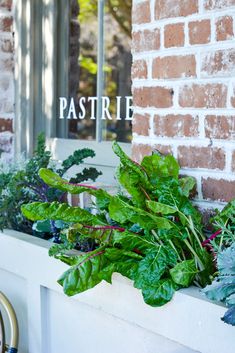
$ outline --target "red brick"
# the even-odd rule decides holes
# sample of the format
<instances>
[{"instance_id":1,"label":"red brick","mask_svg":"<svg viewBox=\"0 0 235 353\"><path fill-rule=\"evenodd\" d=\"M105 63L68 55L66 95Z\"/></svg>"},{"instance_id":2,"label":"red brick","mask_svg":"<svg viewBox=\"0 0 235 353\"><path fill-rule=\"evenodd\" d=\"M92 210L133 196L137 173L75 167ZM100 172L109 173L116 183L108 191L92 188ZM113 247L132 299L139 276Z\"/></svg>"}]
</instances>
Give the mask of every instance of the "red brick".
<instances>
[{"instance_id":1,"label":"red brick","mask_svg":"<svg viewBox=\"0 0 235 353\"><path fill-rule=\"evenodd\" d=\"M154 145L154 151L157 151L163 155L173 154L172 146L168 145L156 144L158 145Z\"/></svg>"},{"instance_id":2,"label":"red brick","mask_svg":"<svg viewBox=\"0 0 235 353\"><path fill-rule=\"evenodd\" d=\"M7 114L9 113L10 114L14 113L14 107L13 96L9 96L8 98L4 98L4 97L0 99L0 111L1 115L2 113Z\"/></svg>"},{"instance_id":3,"label":"red brick","mask_svg":"<svg viewBox=\"0 0 235 353\"><path fill-rule=\"evenodd\" d=\"M0 118L0 132L8 131L9 132L13 132L13 123L12 119L6 119Z\"/></svg>"},{"instance_id":4,"label":"red brick","mask_svg":"<svg viewBox=\"0 0 235 353\"><path fill-rule=\"evenodd\" d=\"M202 20L200 21L194 21L189 23L189 40L190 44L205 44L210 42L211 34L210 20Z\"/></svg>"},{"instance_id":5,"label":"red brick","mask_svg":"<svg viewBox=\"0 0 235 353\"><path fill-rule=\"evenodd\" d=\"M225 152L220 148L203 147L189 146L178 146L178 159L181 167L188 168L197 168L218 169L223 170L225 166Z\"/></svg>"},{"instance_id":6,"label":"red brick","mask_svg":"<svg viewBox=\"0 0 235 353\"><path fill-rule=\"evenodd\" d=\"M232 156L232 171L235 172L235 151L234 149Z\"/></svg>"},{"instance_id":7,"label":"red brick","mask_svg":"<svg viewBox=\"0 0 235 353\"><path fill-rule=\"evenodd\" d=\"M198 136L199 134L198 128L199 124L199 122L198 117L195 118L190 115L174 115L168 114L170 115L162 116L156 115L154 118L154 132L156 136L160 136L165 137L163 136L172 137L189 137Z\"/></svg>"},{"instance_id":8,"label":"red brick","mask_svg":"<svg viewBox=\"0 0 235 353\"><path fill-rule=\"evenodd\" d=\"M147 77L147 73L148 69L147 68L147 64L145 60L135 60L132 66L132 79L146 79Z\"/></svg>"},{"instance_id":9,"label":"red brick","mask_svg":"<svg viewBox=\"0 0 235 353\"><path fill-rule=\"evenodd\" d=\"M2 151L6 153L10 153L12 150L12 146L13 140L12 136L9 136L5 134L0 134L0 151Z\"/></svg>"},{"instance_id":10,"label":"red brick","mask_svg":"<svg viewBox=\"0 0 235 353\"><path fill-rule=\"evenodd\" d=\"M139 135L147 136L149 135L150 123L150 116L147 114L142 115L140 114L134 114L133 120L132 123L132 129L133 133L135 133Z\"/></svg>"},{"instance_id":11,"label":"red brick","mask_svg":"<svg viewBox=\"0 0 235 353\"><path fill-rule=\"evenodd\" d=\"M226 107L227 91L227 86L223 84L207 84L203 85L197 84L192 84L190 85L185 85L180 88L179 101L180 106L183 107L207 108L221 108Z\"/></svg>"},{"instance_id":12,"label":"red brick","mask_svg":"<svg viewBox=\"0 0 235 353\"><path fill-rule=\"evenodd\" d=\"M159 19L177 17L185 17L193 14L198 12L198 0L156 0L155 3L155 17L157 20Z\"/></svg>"},{"instance_id":13,"label":"red brick","mask_svg":"<svg viewBox=\"0 0 235 353\"><path fill-rule=\"evenodd\" d=\"M164 155L172 154L172 147L168 145L157 144L153 146L152 147L146 144L138 144L134 143L132 146L132 158L137 162L141 162L144 156L149 155L151 155L154 151L159 152Z\"/></svg>"},{"instance_id":14,"label":"red brick","mask_svg":"<svg viewBox=\"0 0 235 353\"><path fill-rule=\"evenodd\" d=\"M235 139L235 116L223 116L207 115L205 119L205 133L206 137L213 139Z\"/></svg>"},{"instance_id":15,"label":"red brick","mask_svg":"<svg viewBox=\"0 0 235 353\"><path fill-rule=\"evenodd\" d=\"M8 53L12 53L13 51L13 44L12 40L4 38L0 38L0 52Z\"/></svg>"},{"instance_id":16,"label":"red brick","mask_svg":"<svg viewBox=\"0 0 235 353\"><path fill-rule=\"evenodd\" d=\"M206 10L221 9L228 7L233 6L235 5L235 0L204 0L204 7Z\"/></svg>"},{"instance_id":17,"label":"red brick","mask_svg":"<svg viewBox=\"0 0 235 353\"><path fill-rule=\"evenodd\" d=\"M11 10L12 6L12 0L0 0L0 7L7 8L9 10Z\"/></svg>"},{"instance_id":18,"label":"red brick","mask_svg":"<svg viewBox=\"0 0 235 353\"><path fill-rule=\"evenodd\" d=\"M234 107L235 109L235 83L233 86L232 94L230 98L230 100L232 107Z\"/></svg>"},{"instance_id":19,"label":"red brick","mask_svg":"<svg viewBox=\"0 0 235 353\"><path fill-rule=\"evenodd\" d=\"M132 144L132 157L136 162L140 162L146 154L147 155L151 155L152 153L152 147L146 144Z\"/></svg>"},{"instance_id":20,"label":"red brick","mask_svg":"<svg viewBox=\"0 0 235 353\"><path fill-rule=\"evenodd\" d=\"M225 50L220 50L204 55L202 55L202 68L201 68L203 76L230 76L235 73L235 49L229 49Z\"/></svg>"},{"instance_id":21,"label":"red brick","mask_svg":"<svg viewBox=\"0 0 235 353\"><path fill-rule=\"evenodd\" d=\"M12 57L7 57L9 58L0 58L0 72L8 71L12 71L14 68L14 61Z\"/></svg>"},{"instance_id":22,"label":"red brick","mask_svg":"<svg viewBox=\"0 0 235 353\"><path fill-rule=\"evenodd\" d=\"M173 94L174 94L173 90L168 88L162 87L145 87L141 88L135 88L133 92L133 94L134 106L145 107L166 108L172 107L173 103Z\"/></svg>"},{"instance_id":23,"label":"red brick","mask_svg":"<svg viewBox=\"0 0 235 353\"><path fill-rule=\"evenodd\" d=\"M160 47L160 31L158 28L151 31L150 30L146 30L135 32L133 34L132 39L133 51L136 52L141 52L145 51L158 50Z\"/></svg>"},{"instance_id":24,"label":"red brick","mask_svg":"<svg viewBox=\"0 0 235 353\"><path fill-rule=\"evenodd\" d=\"M225 17L220 17L216 22L216 37L217 41L222 41L232 39L234 35L233 26L233 18L230 16L223 16Z\"/></svg>"},{"instance_id":25,"label":"red brick","mask_svg":"<svg viewBox=\"0 0 235 353\"><path fill-rule=\"evenodd\" d=\"M219 180L211 178L202 178L202 190L204 199L211 200L216 200L221 201L228 202L235 198L235 181L231 181L223 179L219 179Z\"/></svg>"},{"instance_id":26,"label":"red brick","mask_svg":"<svg viewBox=\"0 0 235 353\"><path fill-rule=\"evenodd\" d=\"M153 68L152 72L153 78L163 79L174 78L195 77L196 75L196 63L195 56L193 55L187 55L183 56L170 56L158 58L153 59Z\"/></svg>"},{"instance_id":27,"label":"red brick","mask_svg":"<svg viewBox=\"0 0 235 353\"><path fill-rule=\"evenodd\" d=\"M8 16L0 18L0 30L6 32L11 32L12 30L13 18L11 16Z\"/></svg>"},{"instance_id":28,"label":"red brick","mask_svg":"<svg viewBox=\"0 0 235 353\"><path fill-rule=\"evenodd\" d=\"M132 23L135 24L139 24L148 23L151 21L150 4L149 0L147 1L146 1L139 3L133 5L132 16Z\"/></svg>"},{"instance_id":29,"label":"red brick","mask_svg":"<svg viewBox=\"0 0 235 353\"><path fill-rule=\"evenodd\" d=\"M164 31L164 46L167 48L173 47L177 47L184 46L185 37L184 32L184 23L178 23L174 24L170 24L165 26Z\"/></svg>"}]
</instances>

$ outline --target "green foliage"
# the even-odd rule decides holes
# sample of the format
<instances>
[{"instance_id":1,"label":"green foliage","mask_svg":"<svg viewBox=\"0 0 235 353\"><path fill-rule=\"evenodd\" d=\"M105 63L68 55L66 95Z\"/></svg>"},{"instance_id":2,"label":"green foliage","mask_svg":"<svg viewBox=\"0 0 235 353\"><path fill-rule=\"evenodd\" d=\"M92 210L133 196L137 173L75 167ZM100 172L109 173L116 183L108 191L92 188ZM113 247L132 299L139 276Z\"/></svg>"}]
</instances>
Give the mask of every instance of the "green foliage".
<instances>
[{"instance_id":1,"label":"green foliage","mask_svg":"<svg viewBox=\"0 0 235 353\"><path fill-rule=\"evenodd\" d=\"M67 243L50 251L57 257L71 266L58 282L64 287L65 294L74 295L93 287L103 279L111 283L113 272L118 272L134 281L134 286L142 291L145 302L153 306L160 306L170 300L177 289L188 286L192 283L202 286L210 282L210 276L213 272L212 257L202 246L201 242L205 239L202 231L201 216L189 199L188 195L196 183L190 178L179 178L179 166L176 160L171 156L161 156L157 154L144 158L141 164L132 161L122 150L118 144L114 142L113 147L121 162L117 172L117 177L123 189L120 194L112 195L103 190L80 185L72 185L55 173L46 169L40 170L40 177L51 187L56 188L63 192L78 193L86 191L97 199L95 215L78 208L72 208L67 205L55 203L38 203L26 205L22 208L24 215L33 220L60 220L72 224L66 231ZM81 239L93 241L96 249L84 255L71 254L71 245L76 245Z\"/></svg>"},{"instance_id":2,"label":"green foliage","mask_svg":"<svg viewBox=\"0 0 235 353\"><path fill-rule=\"evenodd\" d=\"M170 270L170 274L174 282L181 286L186 287L188 287L192 282L195 276L198 272L198 270L197 268L194 260L185 260L180 263L176 264L175 267Z\"/></svg>"},{"instance_id":3,"label":"green foliage","mask_svg":"<svg viewBox=\"0 0 235 353\"><path fill-rule=\"evenodd\" d=\"M235 326L235 242L230 247L224 250L218 254L217 261L217 265L219 274L218 275L211 285L207 286L203 291L209 299L217 301L221 301L225 303L229 308L222 319L226 323Z\"/></svg>"},{"instance_id":4,"label":"green foliage","mask_svg":"<svg viewBox=\"0 0 235 353\"><path fill-rule=\"evenodd\" d=\"M227 204L221 212L217 212L217 214L212 220L213 225L216 231L215 236L216 234L215 238L212 234L212 238L210 242L214 252L217 253L221 252L224 248L231 246L235 241L235 200L233 200Z\"/></svg>"},{"instance_id":5,"label":"green foliage","mask_svg":"<svg viewBox=\"0 0 235 353\"><path fill-rule=\"evenodd\" d=\"M36 150L31 158L25 162L23 166L14 168L14 164L8 171L0 171L0 229L9 228L28 233L38 235L44 237L45 235L49 238L53 236L57 236L61 228L58 222L54 223L50 221L33 224L26 219L22 214L21 210L21 206L26 203L33 202L41 202L46 201L51 202L61 200L65 194L64 192L55 188L51 187L44 183L39 174L39 170L46 168L50 168L57 172L61 176L65 175L70 168L76 165L80 165L88 157L92 158L96 155L92 150L88 149L77 150L63 162L60 168L53 166L50 152L46 150L45 139L44 134L40 134L38 137ZM86 180L91 180L95 181L100 174L95 168L86 168L69 180L75 183L79 183Z\"/></svg>"},{"instance_id":6,"label":"green foliage","mask_svg":"<svg viewBox=\"0 0 235 353\"><path fill-rule=\"evenodd\" d=\"M79 22L82 23L87 23L91 17L97 14L97 1L95 0L78 0L79 8Z\"/></svg>"}]
</instances>

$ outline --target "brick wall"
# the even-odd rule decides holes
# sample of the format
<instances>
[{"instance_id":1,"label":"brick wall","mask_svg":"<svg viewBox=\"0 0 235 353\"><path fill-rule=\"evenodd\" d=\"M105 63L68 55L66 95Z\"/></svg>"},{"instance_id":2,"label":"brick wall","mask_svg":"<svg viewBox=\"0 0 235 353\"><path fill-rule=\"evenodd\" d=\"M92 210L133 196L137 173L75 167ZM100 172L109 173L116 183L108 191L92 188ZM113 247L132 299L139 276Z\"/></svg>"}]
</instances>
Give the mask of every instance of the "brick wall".
<instances>
[{"instance_id":1,"label":"brick wall","mask_svg":"<svg viewBox=\"0 0 235 353\"><path fill-rule=\"evenodd\" d=\"M11 0L0 0L0 151L2 151L2 158L9 158L12 154L13 127L14 107L14 96L13 59L13 31L12 2Z\"/></svg>"},{"instance_id":2,"label":"brick wall","mask_svg":"<svg viewBox=\"0 0 235 353\"><path fill-rule=\"evenodd\" d=\"M197 198L200 202L205 201L204 207L215 201L228 201L235 196L235 59L235 0L133 0L133 91L135 112L133 126L133 156L137 160L154 149L158 149L163 153L173 153L180 163L182 168L182 173L194 176L197 180L198 193Z\"/></svg>"}]
</instances>

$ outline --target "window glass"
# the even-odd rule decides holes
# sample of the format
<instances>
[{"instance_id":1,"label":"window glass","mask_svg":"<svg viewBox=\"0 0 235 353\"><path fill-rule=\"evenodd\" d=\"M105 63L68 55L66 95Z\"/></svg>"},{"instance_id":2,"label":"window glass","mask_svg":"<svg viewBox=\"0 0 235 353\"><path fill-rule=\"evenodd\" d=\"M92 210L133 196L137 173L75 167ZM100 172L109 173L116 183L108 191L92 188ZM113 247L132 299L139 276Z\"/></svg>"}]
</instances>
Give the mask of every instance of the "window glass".
<instances>
[{"instance_id":1,"label":"window glass","mask_svg":"<svg viewBox=\"0 0 235 353\"><path fill-rule=\"evenodd\" d=\"M69 101L67 106L68 128L69 138L78 139L93 140L97 139L98 130L103 141L110 141L116 139L121 142L130 142L131 138L131 121L132 111L131 107L132 103L131 94L131 64L132 60L131 53L131 0L107 0L103 1L91 0L72 0L71 5L70 38L69 61L70 59L69 80L69 97L74 99L76 114L76 119L74 115L73 109L69 109L71 102ZM99 125L97 128L97 119Z\"/></svg>"}]
</instances>

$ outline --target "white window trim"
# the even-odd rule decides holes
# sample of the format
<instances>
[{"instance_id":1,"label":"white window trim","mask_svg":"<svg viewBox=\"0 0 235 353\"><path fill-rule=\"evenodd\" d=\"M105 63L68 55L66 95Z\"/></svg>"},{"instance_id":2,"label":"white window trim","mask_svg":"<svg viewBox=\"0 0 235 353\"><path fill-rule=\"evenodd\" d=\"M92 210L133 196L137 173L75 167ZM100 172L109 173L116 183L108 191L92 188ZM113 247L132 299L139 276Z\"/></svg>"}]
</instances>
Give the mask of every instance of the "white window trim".
<instances>
[{"instance_id":1,"label":"white window trim","mask_svg":"<svg viewBox=\"0 0 235 353\"><path fill-rule=\"evenodd\" d=\"M15 106L16 113L15 126L15 148L17 153L25 151L28 156L34 149L35 138L39 132L44 131L49 138L56 136L61 137L65 137L66 133L66 124L62 121L56 120L58 107L57 97L62 96L68 97L67 86L68 78L66 74L68 65L68 41L67 41L69 26L69 16L65 16L69 11L69 2L61 0L15 0L14 4L15 20ZM40 35L48 39L43 42L42 48L36 48L40 41ZM40 13L42 16L42 30L40 30ZM56 42L60 42L60 46L56 46ZM37 55L35 55L35 46L37 51Z\"/></svg>"},{"instance_id":2,"label":"white window trim","mask_svg":"<svg viewBox=\"0 0 235 353\"><path fill-rule=\"evenodd\" d=\"M58 119L59 97L62 96L68 97L68 56L69 46L68 42L69 24L69 1L57 0L15 0L14 6L15 12L15 58L16 62L15 69L15 99L16 105L15 134L15 149L17 153L25 151L27 156L32 153L34 146L36 137L39 132L44 131L48 139L48 144L55 159L62 160L70 154L76 149L87 147L93 149L96 153L96 157L89 165L101 166L113 172L114 167L119 163L112 150L112 142L98 141L75 140L67 139L67 127L66 120L62 120ZM43 18L42 25L42 37L48 39L43 42L42 48L38 48L37 56L34 49L40 41L40 23L38 14L42 13ZM131 144L127 143L122 143L121 145L128 155L131 151ZM55 43L60 43L59 47Z\"/></svg>"}]
</instances>

